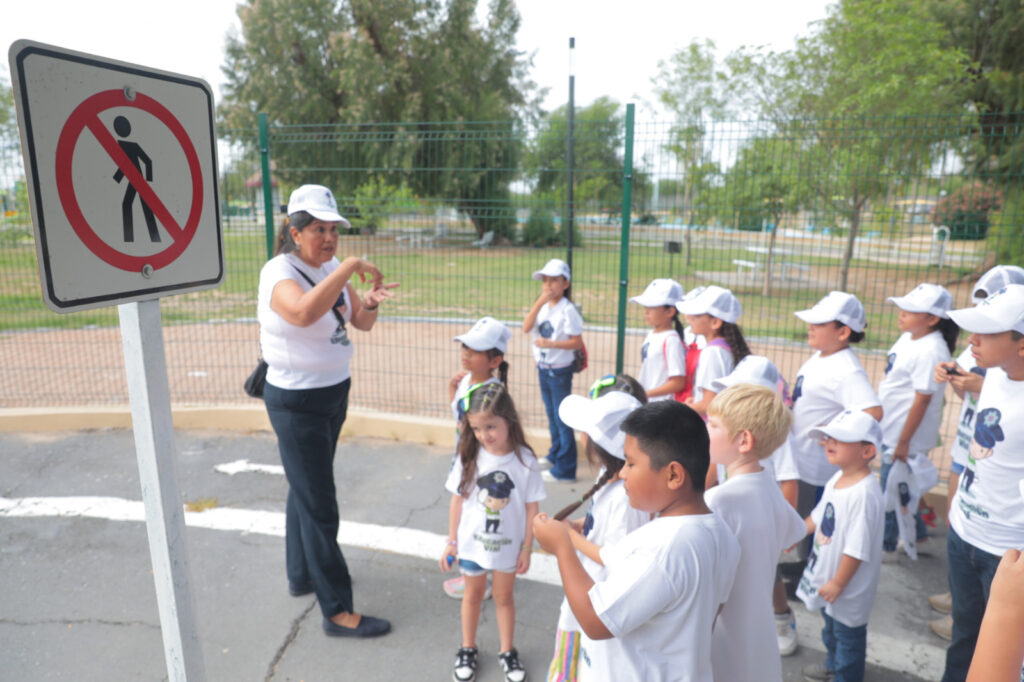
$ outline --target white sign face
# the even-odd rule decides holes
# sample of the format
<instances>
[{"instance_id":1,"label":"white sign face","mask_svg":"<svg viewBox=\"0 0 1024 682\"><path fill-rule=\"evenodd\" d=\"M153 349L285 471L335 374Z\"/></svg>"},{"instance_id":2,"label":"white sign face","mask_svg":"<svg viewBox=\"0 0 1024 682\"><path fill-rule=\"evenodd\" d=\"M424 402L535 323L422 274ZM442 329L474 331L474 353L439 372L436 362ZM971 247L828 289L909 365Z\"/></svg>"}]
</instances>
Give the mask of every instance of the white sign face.
<instances>
[{"instance_id":1,"label":"white sign face","mask_svg":"<svg viewBox=\"0 0 1024 682\"><path fill-rule=\"evenodd\" d=\"M10 46L9 57L45 302L55 312L70 312L216 287L224 278L224 260L220 220L213 95L209 85L202 80L101 58L21 39Z\"/></svg>"}]
</instances>

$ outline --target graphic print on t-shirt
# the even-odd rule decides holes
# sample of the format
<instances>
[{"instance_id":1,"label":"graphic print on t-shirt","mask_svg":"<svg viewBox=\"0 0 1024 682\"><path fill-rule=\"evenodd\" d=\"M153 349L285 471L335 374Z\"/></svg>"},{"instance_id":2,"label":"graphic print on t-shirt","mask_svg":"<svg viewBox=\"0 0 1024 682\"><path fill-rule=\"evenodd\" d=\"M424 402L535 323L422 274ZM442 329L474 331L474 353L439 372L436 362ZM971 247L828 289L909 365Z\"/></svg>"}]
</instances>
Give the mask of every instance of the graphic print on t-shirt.
<instances>
[{"instance_id":1,"label":"graphic print on t-shirt","mask_svg":"<svg viewBox=\"0 0 1024 682\"><path fill-rule=\"evenodd\" d=\"M818 530L815 534L813 546L807 561L807 570L813 572L818 556L818 549L824 545L830 544L831 540L836 528L835 509L832 503L828 502L823 512L822 520Z\"/></svg>"},{"instance_id":2,"label":"graphic print on t-shirt","mask_svg":"<svg viewBox=\"0 0 1024 682\"><path fill-rule=\"evenodd\" d=\"M887 356L887 363L885 371L885 374L889 374L893 367L897 356L895 353L889 353Z\"/></svg>"},{"instance_id":3,"label":"graphic print on t-shirt","mask_svg":"<svg viewBox=\"0 0 1024 682\"><path fill-rule=\"evenodd\" d=\"M641 349L641 360L642 362L646 360L649 346L649 342L644 342Z\"/></svg>"},{"instance_id":4,"label":"graphic print on t-shirt","mask_svg":"<svg viewBox=\"0 0 1024 682\"><path fill-rule=\"evenodd\" d=\"M791 400L794 405L801 396L802 394L802 386L804 378L803 375L799 375L794 385L792 396Z\"/></svg>"},{"instance_id":5,"label":"graphic print on t-shirt","mask_svg":"<svg viewBox=\"0 0 1024 682\"><path fill-rule=\"evenodd\" d=\"M1001 418L1001 413L998 408L991 407L983 410L977 415L974 438L971 445L970 454L974 460L983 459L990 457L997 442L1004 440L1004 434L999 422Z\"/></svg>"},{"instance_id":6,"label":"graphic print on t-shirt","mask_svg":"<svg viewBox=\"0 0 1024 682\"><path fill-rule=\"evenodd\" d=\"M478 478L477 485L480 490L479 500L485 509L485 534L497 534L499 530L502 510L509 504L511 491L516 485L504 471L496 470Z\"/></svg>"}]
</instances>

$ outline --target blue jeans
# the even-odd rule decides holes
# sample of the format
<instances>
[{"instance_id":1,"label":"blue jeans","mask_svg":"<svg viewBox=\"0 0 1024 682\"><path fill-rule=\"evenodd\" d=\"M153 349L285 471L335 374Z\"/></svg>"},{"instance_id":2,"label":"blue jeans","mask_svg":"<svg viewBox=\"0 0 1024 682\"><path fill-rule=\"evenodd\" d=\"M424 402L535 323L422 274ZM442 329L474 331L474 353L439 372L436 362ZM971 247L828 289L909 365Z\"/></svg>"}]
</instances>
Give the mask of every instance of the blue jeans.
<instances>
[{"instance_id":1,"label":"blue jeans","mask_svg":"<svg viewBox=\"0 0 1024 682\"><path fill-rule=\"evenodd\" d=\"M896 550L899 537L898 524L895 511L887 511L885 514L883 540L883 551L892 552ZM881 486L884 492L889 473L893 465L892 450L883 447L883 454L879 471ZM927 528L924 522L919 508L915 515L916 540L921 540L928 537Z\"/></svg>"},{"instance_id":2,"label":"blue jeans","mask_svg":"<svg viewBox=\"0 0 1024 682\"><path fill-rule=\"evenodd\" d=\"M278 440L279 451L289 487L286 505L286 569L289 582L298 585L312 584L324 617L329 618L339 613L354 611L351 578L338 543L339 515L334 478L333 464L338 437L346 415L350 380L334 386L302 390L282 389L267 383L264 398L269 418Z\"/></svg>"},{"instance_id":3,"label":"blue jeans","mask_svg":"<svg viewBox=\"0 0 1024 682\"><path fill-rule=\"evenodd\" d=\"M821 611L825 622L822 632L822 638L827 650L826 668L834 674L833 682L863 682L865 674L866 656L866 640L867 626L849 627L829 616L823 607Z\"/></svg>"},{"instance_id":4,"label":"blue jeans","mask_svg":"<svg viewBox=\"0 0 1024 682\"><path fill-rule=\"evenodd\" d=\"M1000 557L981 550L962 539L952 527L947 532L948 573L952 602L952 614L953 620L952 641L947 650L945 671L942 682L963 682L966 678L974 652L993 577L1000 561Z\"/></svg>"},{"instance_id":5,"label":"blue jeans","mask_svg":"<svg viewBox=\"0 0 1024 682\"><path fill-rule=\"evenodd\" d=\"M558 415L558 408L563 399L571 394L573 372L571 366L554 369L538 369L541 392L548 420L551 443L551 448L546 456L552 464L550 472L556 479L572 479L576 478L577 456L577 449L573 430L561 421Z\"/></svg>"}]
</instances>

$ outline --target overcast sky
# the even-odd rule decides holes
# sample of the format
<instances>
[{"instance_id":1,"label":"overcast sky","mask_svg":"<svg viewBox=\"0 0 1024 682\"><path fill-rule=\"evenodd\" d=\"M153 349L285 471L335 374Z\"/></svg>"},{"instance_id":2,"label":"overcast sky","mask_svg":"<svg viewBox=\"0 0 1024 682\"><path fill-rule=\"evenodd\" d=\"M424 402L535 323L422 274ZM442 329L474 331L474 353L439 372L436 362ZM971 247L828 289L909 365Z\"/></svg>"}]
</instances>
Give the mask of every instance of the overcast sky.
<instances>
[{"instance_id":1,"label":"overcast sky","mask_svg":"<svg viewBox=\"0 0 1024 682\"><path fill-rule=\"evenodd\" d=\"M788 49L796 36L808 32L808 23L824 18L828 3L824 0L788 0L784 4L756 0L720 0L716 1L674 0L516 0L522 19L518 45L526 52L534 53L534 81L550 90L544 106L550 109L567 102L569 66L568 37L575 36L576 103L582 106L605 94L621 102L638 102L638 114L644 103L655 101L650 81L657 72L658 63L695 38L711 38L724 53L743 45L771 45L777 49ZM6 65L8 48L15 39L26 38L101 56L207 79L219 99L227 32L237 29L236 0L177 0L170 2L107 0L23 0L6 4L0 23L0 40Z\"/></svg>"}]
</instances>

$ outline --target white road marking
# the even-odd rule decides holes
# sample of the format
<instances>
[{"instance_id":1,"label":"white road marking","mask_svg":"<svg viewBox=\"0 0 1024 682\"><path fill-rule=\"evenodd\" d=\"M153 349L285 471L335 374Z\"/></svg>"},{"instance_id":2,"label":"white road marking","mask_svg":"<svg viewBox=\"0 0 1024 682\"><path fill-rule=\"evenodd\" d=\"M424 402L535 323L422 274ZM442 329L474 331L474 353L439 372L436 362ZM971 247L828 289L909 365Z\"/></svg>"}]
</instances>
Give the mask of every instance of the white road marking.
<instances>
[{"instance_id":1,"label":"white road marking","mask_svg":"<svg viewBox=\"0 0 1024 682\"><path fill-rule=\"evenodd\" d=\"M282 465L271 465L252 463L246 459L240 459L227 463L214 466L214 471L232 476L238 473L261 473L275 475L284 475L284 470Z\"/></svg>"},{"instance_id":2,"label":"white road marking","mask_svg":"<svg viewBox=\"0 0 1024 682\"><path fill-rule=\"evenodd\" d=\"M145 522L143 502L109 497L42 497L10 498L0 497L0 517L75 517L98 518L110 520ZM338 541L340 545L387 552L438 561L448 536L416 529L343 521L339 525ZM226 508L214 508L199 512L185 511L185 521L187 526L212 530L234 531L283 537L285 533L285 517L283 513L254 510ZM556 560L550 555L535 553L532 558L530 571L520 578L560 587L561 583Z\"/></svg>"}]
</instances>

